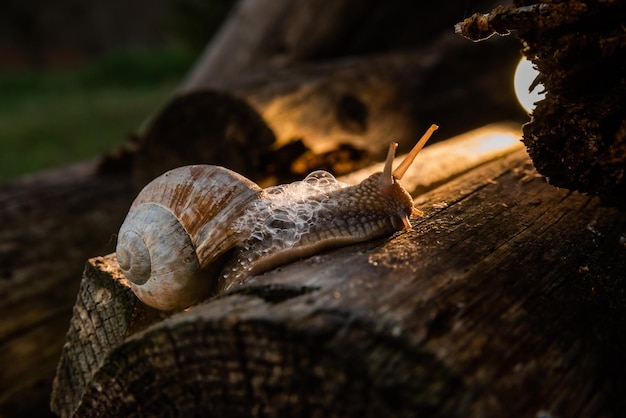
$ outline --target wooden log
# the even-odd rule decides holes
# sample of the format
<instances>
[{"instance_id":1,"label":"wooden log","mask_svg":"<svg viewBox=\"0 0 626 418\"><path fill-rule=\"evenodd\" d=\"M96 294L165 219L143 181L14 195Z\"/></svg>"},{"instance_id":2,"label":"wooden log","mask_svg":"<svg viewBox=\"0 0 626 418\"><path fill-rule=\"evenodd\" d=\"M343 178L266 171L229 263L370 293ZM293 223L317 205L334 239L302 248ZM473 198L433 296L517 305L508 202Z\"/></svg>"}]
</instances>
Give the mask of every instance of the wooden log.
<instances>
[{"instance_id":1,"label":"wooden log","mask_svg":"<svg viewBox=\"0 0 626 418\"><path fill-rule=\"evenodd\" d=\"M468 51L464 38L447 33L432 45L418 50L339 59L276 70L259 71L223 84L224 92L199 89L178 95L165 105L140 136L135 152L134 171L137 186L143 186L151 179L176 166L201 162L228 166L262 184L291 182L316 169L325 169L340 175L382 160L390 141L399 142L401 151L407 151L430 124L435 122L442 127L434 141L456 135L492 123L509 120L524 122L528 117L516 101L511 82L519 57L516 43L509 38L478 45ZM497 59L499 66L488 66Z\"/></svg>"},{"instance_id":2,"label":"wooden log","mask_svg":"<svg viewBox=\"0 0 626 418\"><path fill-rule=\"evenodd\" d=\"M225 85L227 89L245 100L260 113L275 134L279 146L300 137L310 150L317 153L336 148L337 144L346 143L363 150L377 159L385 155L387 145L391 137L409 150L418 134L431 124L435 114L444 139L490 123L506 120L526 121L527 117L517 102L511 82L519 57L516 43L505 38L493 43L479 44L469 52L463 39L451 33L444 33L431 45L407 51L395 51L381 54L346 58L289 67L281 70L257 71ZM495 58L508 62L499 68L489 68L487 62ZM484 66L476 66L477 60L483 61ZM450 80L444 84L439 81L444 79Z\"/></svg>"},{"instance_id":3,"label":"wooden log","mask_svg":"<svg viewBox=\"0 0 626 418\"><path fill-rule=\"evenodd\" d=\"M434 121L441 126L440 137L447 138L487 124L505 120L526 121L528 116L517 103L511 82L519 57L519 44L513 39L502 39L468 48L466 42L450 30L459 17L454 9L438 3L401 2L381 3L375 0L338 0L321 9L316 0L241 0L235 7L217 36L207 47L174 97L153 119L147 130L140 135L134 174L137 186L178 165L204 162L221 165L231 159L237 171L262 184L281 183L294 180L315 169L325 169L340 175L382 160L390 141L400 142L400 150L409 150L415 139ZM261 116L276 138L274 144L263 129L231 132L232 119L255 112ZM249 104L252 109L234 109L229 93ZM470 5L478 10L492 6L493 1L481 0ZM234 146L234 151L222 145L215 147L216 139L221 137ZM228 92L217 98L212 89ZM225 107L232 109L230 113L219 110ZM240 147L249 151L241 154ZM266 152L271 143L271 154Z\"/></svg>"},{"instance_id":4,"label":"wooden log","mask_svg":"<svg viewBox=\"0 0 626 418\"><path fill-rule=\"evenodd\" d=\"M107 254L115 249L114 231L121 223L133 196L129 176L110 177L98 174L95 161L46 172L0 186L0 334L0 417L45 416L49 409L49 399L52 381L79 286L79 277L84 267L84 260L96 254Z\"/></svg>"},{"instance_id":5,"label":"wooden log","mask_svg":"<svg viewBox=\"0 0 626 418\"><path fill-rule=\"evenodd\" d=\"M252 278L236 290L165 319L152 318L153 324L136 332L130 329L134 312L144 312L117 273L114 256L89 261L75 312L53 394L53 408L60 416L184 416L191 415L256 416L609 416L626 411L623 348L626 342L626 284L622 276L626 265L626 215L600 205L597 199L551 187L535 172L525 152L518 151L480 167L418 198L417 205L425 211L424 219L414 219L414 229L389 238L327 252ZM108 320L111 338L94 341L85 330ZM70 375L83 381L80 394L72 394ZM77 352L98 354L90 357L75 356Z\"/></svg>"},{"instance_id":6,"label":"wooden log","mask_svg":"<svg viewBox=\"0 0 626 418\"><path fill-rule=\"evenodd\" d=\"M295 63L319 61L344 56L361 56L429 44L443 32L448 31L457 20L462 11L443 3L433 2L412 2L402 1L380 2L376 0L336 0L321 7L317 0L240 0L233 8L229 16L212 41L208 44L180 87L180 91L190 91L207 88L223 89L225 84L241 78L241 76L259 69L280 69ZM465 13L484 10L495 6L499 2L492 0L478 0L464 6Z\"/></svg>"},{"instance_id":7,"label":"wooden log","mask_svg":"<svg viewBox=\"0 0 626 418\"><path fill-rule=\"evenodd\" d=\"M518 127L513 124L494 124L427 147L420 154L420 164L414 164L405 175L403 183L408 190L421 191L430 190L448 180L489 161L504 155L521 146L519 139L521 134ZM91 363L83 361L84 353L101 353L107 350L97 341L106 340L111 346L118 343L129 333L125 330L133 320L131 318L125 325L119 325L122 329L115 333L105 329L99 330L90 323L86 324L87 331L84 324L78 323L75 329L70 331L66 351L59 365L60 372L56 379L73 389L63 402L71 404L77 401L71 396L77 396L83 389L85 382L89 380L99 364L93 364L94 355L90 355ZM134 297L124 296L108 296L102 299L101 294L110 295L117 291L106 286L106 282L103 289L102 283L95 286L86 285L79 293L76 310L82 313L93 311L97 305L100 311L105 310L107 315L114 316L111 312L130 312L138 308ZM356 183L374 172L382 169L380 165L375 165L369 169L356 172L348 176L339 179L348 183ZM95 343L88 338L77 339L72 337L77 333L96 339ZM88 281L102 281L101 275L96 275ZM105 275L115 274L103 266ZM146 313L142 311L134 316L145 317ZM397 166L404 157L400 156L394 165ZM75 358L81 359L76 365ZM97 300L92 300L95 293ZM112 306L106 308L107 303Z\"/></svg>"},{"instance_id":8,"label":"wooden log","mask_svg":"<svg viewBox=\"0 0 626 418\"><path fill-rule=\"evenodd\" d=\"M143 132L132 155L133 173L133 181L136 191L140 190L150 181L167 171L180 166L204 163L225 166L257 182L268 176L268 160L272 156L271 149L275 141L274 135L260 115L244 101L227 92L209 91L196 91L186 95L173 97Z\"/></svg>"}]
</instances>

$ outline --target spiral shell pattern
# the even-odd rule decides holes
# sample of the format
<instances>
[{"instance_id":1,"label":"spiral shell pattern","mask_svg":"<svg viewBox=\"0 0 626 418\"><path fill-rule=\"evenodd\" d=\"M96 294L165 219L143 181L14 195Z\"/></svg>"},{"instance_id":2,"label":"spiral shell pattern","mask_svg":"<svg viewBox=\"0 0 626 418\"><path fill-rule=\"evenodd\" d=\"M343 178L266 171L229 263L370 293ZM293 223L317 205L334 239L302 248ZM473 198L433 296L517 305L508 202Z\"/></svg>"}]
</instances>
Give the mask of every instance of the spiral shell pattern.
<instances>
[{"instance_id":1,"label":"spiral shell pattern","mask_svg":"<svg viewBox=\"0 0 626 418\"><path fill-rule=\"evenodd\" d=\"M120 268L128 280L132 290L144 303L162 310L178 310L183 309L209 296L217 285L211 278L221 266L223 256L239 242L240 236L228 225L233 225L245 206L260 194L261 190L257 185L238 174L221 167L197 165L178 168L170 171L159 177L145 187L136 198L119 232L116 252Z\"/></svg>"}]
</instances>

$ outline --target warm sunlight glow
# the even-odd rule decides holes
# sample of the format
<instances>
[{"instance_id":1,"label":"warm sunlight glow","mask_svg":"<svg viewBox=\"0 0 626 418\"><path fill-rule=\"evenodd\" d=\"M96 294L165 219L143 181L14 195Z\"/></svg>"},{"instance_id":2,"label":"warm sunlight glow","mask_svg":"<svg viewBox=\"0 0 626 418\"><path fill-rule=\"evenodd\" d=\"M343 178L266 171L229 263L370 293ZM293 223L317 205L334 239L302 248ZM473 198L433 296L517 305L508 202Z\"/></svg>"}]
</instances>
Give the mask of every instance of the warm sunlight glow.
<instances>
[{"instance_id":1,"label":"warm sunlight glow","mask_svg":"<svg viewBox=\"0 0 626 418\"><path fill-rule=\"evenodd\" d=\"M402 178L402 184L408 190L430 190L443 182L456 177L479 165L522 148L520 124L507 124L501 123L487 126L470 131L458 136L434 143L424 148L417 157L415 162ZM340 181L350 184L357 184L371 174L384 169L383 162L341 177ZM406 156L400 156L393 162L396 167Z\"/></svg>"},{"instance_id":2,"label":"warm sunlight glow","mask_svg":"<svg viewBox=\"0 0 626 418\"><path fill-rule=\"evenodd\" d=\"M529 88L539 73L533 66L532 62L524 58L523 57L517 67L514 78L514 86L517 98L520 103L529 114L535 108L535 103L541 100L545 97L544 93L538 93L543 91L543 85L540 84L535 87L532 92L529 92Z\"/></svg>"}]
</instances>

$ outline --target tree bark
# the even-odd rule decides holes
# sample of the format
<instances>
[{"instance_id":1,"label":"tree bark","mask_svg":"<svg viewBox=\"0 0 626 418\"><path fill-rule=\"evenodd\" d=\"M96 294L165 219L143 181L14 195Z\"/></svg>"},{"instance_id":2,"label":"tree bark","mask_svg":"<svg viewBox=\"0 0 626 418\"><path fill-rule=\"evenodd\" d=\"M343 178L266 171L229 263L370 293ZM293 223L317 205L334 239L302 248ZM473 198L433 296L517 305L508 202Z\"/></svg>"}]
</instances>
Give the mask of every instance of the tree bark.
<instances>
[{"instance_id":1,"label":"tree bark","mask_svg":"<svg viewBox=\"0 0 626 418\"><path fill-rule=\"evenodd\" d=\"M540 73L534 83L539 84L546 94L537 104L532 119L524 128L524 142L537 169L556 186L593 194L601 197L605 203L626 209L626 116L626 32L623 24L626 8L623 2L616 0L599 2L582 0L536 2L531 0L516 0L508 7L499 6L487 15L475 15L458 25L458 31L474 40L485 38L494 33L506 34L513 29L523 43L523 52L534 64Z\"/></svg>"},{"instance_id":2,"label":"tree bark","mask_svg":"<svg viewBox=\"0 0 626 418\"><path fill-rule=\"evenodd\" d=\"M623 356L626 283L622 273L626 267L626 215L600 205L597 199L550 187L534 170L523 150L481 166L417 199L426 216L414 220L414 229L388 238L327 252L249 279L242 287L168 318L151 317L152 326L135 331L130 324L147 310L135 300L116 269L114 257L96 258L88 263L54 391L53 406L61 416L186 416L190 415L261 416L611 416L626 411ZM88 330L108 320L112 330L96 340ZM73 394L72 377L83 382L80 393Z\"/></svg>"}]
</instances>

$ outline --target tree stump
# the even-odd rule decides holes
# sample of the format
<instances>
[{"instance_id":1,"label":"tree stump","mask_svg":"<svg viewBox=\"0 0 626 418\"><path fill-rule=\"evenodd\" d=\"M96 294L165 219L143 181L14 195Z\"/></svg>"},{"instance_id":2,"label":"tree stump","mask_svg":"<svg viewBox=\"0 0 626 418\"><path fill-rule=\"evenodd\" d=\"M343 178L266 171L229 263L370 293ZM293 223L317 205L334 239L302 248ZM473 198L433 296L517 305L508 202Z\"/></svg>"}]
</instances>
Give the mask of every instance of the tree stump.
<instances>
[{"instance_id":1,"label":"tree stump","mask_svg":"<svg viewBox=\"0 0 626 418\"><path fill-rule=\"evenodd\" d=\"M535 171L525 152L518 150L472 170L419 197L416 202L426 215L412 220L415 228L388 238L323 253L248 279L242 287L167 318L136 300L117 269L114 255L91 259L87 265L53 391L52 409L61 416L312 416L477 416L609 416L626 411L625 393L626 293L626 214L600 205L598 199L551 187Z\"/></svg>"}]
</instances>

